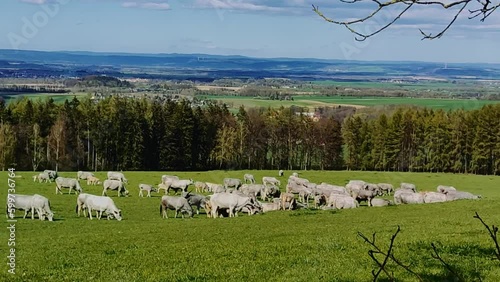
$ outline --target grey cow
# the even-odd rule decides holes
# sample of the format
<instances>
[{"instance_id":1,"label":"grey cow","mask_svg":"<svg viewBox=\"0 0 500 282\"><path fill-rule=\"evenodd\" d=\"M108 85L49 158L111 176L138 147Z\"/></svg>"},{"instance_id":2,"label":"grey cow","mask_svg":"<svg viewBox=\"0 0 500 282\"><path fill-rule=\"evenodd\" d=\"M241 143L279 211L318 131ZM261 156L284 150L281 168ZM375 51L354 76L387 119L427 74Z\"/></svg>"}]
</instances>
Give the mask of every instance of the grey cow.
<instances>
[{"instance_id":1,"label":"grey cow","mask_svg":"<svg viewBox=\"0 0 500 282\"><path fill-rule=\"evenodd\" d=\"M55 179L56 187L56 194L59 193L63 194L61 188L69 188L69 190L68 194L71 194L72 189L75 189L76 192L80 193L84 192L80 185L77 179L71 178L58 177Z\"/></svg>"},{"instance_id":2,"label":"grey cow","mask_svg":"<svg viewBox=\"0 0 500 282\"><path fill-rule=\"evenodd\" d=\"M128 184L128 180L125 177L123 173L119 172L108 171L107 176L108 180L118 180L124 182L126 184Z\"/></svg>"},{"instance_id":3,"label":"grey cow","mask_svg":"<svg viewBox=\"0 0 500 282\"><path fill-rule=\"evenodd\" d=\"M382 193L387 195L391 195L391 194L394 190L394 188L392 184L384 183L377 183L378 187L381 189Z\"/></svg>"},{"instance_id":4,"label":"grey cow","mask_svg":"<svg viewBox=\"0 0 500 282\"><path fill-rule=\"evenodd\" d=\"M123 182L118 180L110 180L108 179L103 182L103 189L102 196L107 196L107 190L117 190L118 192L118 197L120 197L122 195L126 196L127 194L128 196L129 192L126 188Z\"/></svg>"},{"instance_id":5,"label":"grey cow","mask_svg":"<svg viewBox=\"0 0 500 282\"><path fill-rule=\"evenodd\" d=\"M47 173L49 177L51 180L55 180L58 176L58 173L56 171L52 170L44 170L44 173Z\"/></svg>"},{"instance_id":6,"label":"grey cow","mask_svg":"<svg viewBox=\"0 0 500 282\"><path fill-rule=\"evenodd\" d=\"M93 173L84 171L78 171L77 174L77 178L78 180L82 179L85 180L89 177L93 177L94 175Z\"/></svg>"},{"instance_id":7,"label":"grey cow","mask_svg":"<svg viewBox=\"0 0 500 282\"><path fill-rule=\"evenodd\" d=\"M169 196L163 196L161 199L160 210L160 214L164 218L168 218L167 211L167 209L174 210L175 210L175 217L176 219L179 212L180 212L183 219L184 217L184 213L187 213L191 218L193 215L193 211L187 199L183 197Z\"/></svg>"},{"instance_id":8,"label":"grey cow","mask_svg":"<svg viewBox=\"0 0 500 282\"><path fill-rule=\"evenodd\" d=\"M458 200L465 199L479 199L483 197L480 195L475 195L471 193L462 191L451 191L446 194L446 196L448 201Z\"/></svg>"},{"instance_id":9,"label":"grey cow","mask_svg":"<svg viewBox=\"0 0 500 282\"><path fill-rule=\"evenodd\" d=\"M206 203L208 200L206 196L198 194L194 194L190 192L183 192L182 195L188 202L191 206L195 206L197 209L196 213L199 214L201 207L205 208Z\"/></svg>"},{"instance_id":10,"label":"grey cow","mask_svg":"<svg viewBox=\"0 0 500 282\"><path fill-rule=\"evenodd\" d=\"M240 179L232 178L224 178L223 183L224 183L224 187L227 191L228 188L232 188L239 189L241 187L242 183Z\"/></svg>"},{"instance_id":11,"label":"grey cow","mask_svg":"<svg viewBox=\"0 0 500 282\"><path fill-rule=\"evenodd\" d=\"M437 191L440 193L447 194L445 193L457 191L457 189L455 187L451 186L440 185L437 187Z\"/></svg>"},{"instance_id":12,"label":"grey cow","mask_svg":"<svg viewBox=\"0 0 500 282\"><path fill-rule=\"evenodd\" d=\"M244 179L245 183L249 182L251 184L255 184L255 179L253 175L251 174L244 174Z\"/></svg>"},{"instance_id":13,"label":"grey cow","mask_svg":"<svg viewBox=\"0 0 500 282\"><path fill-rule=\"evenodd\" d=\"M380 207L392 205L394 204L390 201L386 199L378 198L373 198L370 203L372 207Z\"/></svg>"}]
</instances>

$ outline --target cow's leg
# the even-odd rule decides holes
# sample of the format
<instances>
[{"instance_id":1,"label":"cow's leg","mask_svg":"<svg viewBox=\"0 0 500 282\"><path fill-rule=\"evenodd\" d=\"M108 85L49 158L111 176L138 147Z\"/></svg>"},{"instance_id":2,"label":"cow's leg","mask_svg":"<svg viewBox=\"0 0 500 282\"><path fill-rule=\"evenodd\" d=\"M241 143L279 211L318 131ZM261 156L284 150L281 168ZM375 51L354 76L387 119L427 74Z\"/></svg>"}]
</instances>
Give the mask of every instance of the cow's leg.
<instances>
[{"instance_id":1,"label":"cow's leg","mask_svg":"<svg viewBox=\"0 0 500 282\"><path fill-rule=\"evenodd\" d=\"M212 216L212 218L215 218L213 219L217 218L217 212L218 206L212 206L212 212L211 210Z\"/></svg>"},{"instance_id":2,"label":"cow's leg","mask_svg":"<svg viewBox=\"0 0 500 282\"><path fill-rule=\"evenodd\" d=\"M142 190L140 190L139 193L139 197L143 197Z\"/></svg>"},{"instance_id":3,"label":"cow's leg","mask_svg":"<svg viewBox=\"0 0 500 282\"><path fill-rule=\"evenodd\" d=\"M33 207L31 207L31 217L33 221L35 217L35 215L34 217L35 213L35 208ZM40 215L39 216L40 218Z\"/></svg>"},{"instance_id":4,"label":"cow's leg","mask_svg":"<svg viewBox=\"0 0 500 282\"><path fill-rule=\"evenodd\" d=\"M88 209L89 219L92 220L92 210L89 206Z\"/></svg>"},{"instance_id":5,"label":"cow's leg","mask_svg":"<svg viewBox=\"0 0 500 282\"><path fill-rule=\"evenodd\" d=\"M149 190L148 193L147 197L151 197L151 190Z\"/></svg>"},{"instance_id":6,"label":"cow's leg","mask_svg":"<svg viewBox=\"0 0 500 282\"><path fill-rule=\"evenodd\" d=\"M178 213L178 209L176 207L175 212L175 217L173 218L177 218Z\"/></svg>"}]
</instances>

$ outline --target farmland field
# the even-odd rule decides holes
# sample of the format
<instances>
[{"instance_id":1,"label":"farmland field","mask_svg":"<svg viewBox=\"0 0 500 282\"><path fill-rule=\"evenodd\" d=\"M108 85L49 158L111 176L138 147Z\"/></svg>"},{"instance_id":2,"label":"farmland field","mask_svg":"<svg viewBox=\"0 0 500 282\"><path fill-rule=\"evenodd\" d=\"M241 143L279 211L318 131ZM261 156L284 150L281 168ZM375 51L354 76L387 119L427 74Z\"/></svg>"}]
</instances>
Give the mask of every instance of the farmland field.
<instances>
[{"instance_id":1,"label":"farmland field","mask_svg":"<svg viewBox=\"0 0 500 282\"><path fill-rule=\"evenodd\" d=\"M476 100L454 99L438 99L416 98L401 98L355 97L331 97L315 95L307 96L294 96L294 101L287 101L267 100L255 99L251 97L229 96L207 96L207 98L222 101L228 104L230 108L237 109L241 106L247 107L278 107L282 106L287 107L294 105L296 106L312 108L317 107L334 106L341 105L352 106L360 108L373 106L386 105L413 105L437 109L451 110L456 109L462 109L469 110L478 109L487 104L499 103L500 101Z\"/></svg>"},{"instance_id":2,"label":"farmland field","mask_svg":"<svg viewBox=\"0 0 500 282\"><path fill-rule=\"evenodd\" d=\"M75 215L76 195L55 195L55 183L32 183L33 172L18 172L16 192L22 194L40 194L50 198L55 222L22 219L21 212L17 212L16 235L16 276L7 273L7 265L3 263L0 281L371 281L371 269L375 266L366 254L370 247L357 236L358 231L368 235L377 231L377 243L386 248L393 232L399 224L402 230L395 242L395 254L403 263L408 264L427 281L446 281L447 274L438 262L431 257L431 242L436 243L442 257L463 275L466 281L499 281L500 267L497 261L493 261L493 245L480 222L472 217L476 211L490 224L500 224L500 214L498 210L500 177L447 174L401 173L334 171L303 171L300 175L314 182L326 182L343 185L350 179L361 179L371 182L387 182L396 185L403 181L415 183L420 191L433 190L441 183L484 196L479 200L467 200L434 204L394 206L382 208L369 208L363 204L359 209L335 211L308 210L272 212L253 216L241 215L237 218L208 219L203 212L191 219L162 219L159 214L160 195L154 192L152 198L138 198L138 183L157 184L163 172L124 172L129 181L130 198L117 197L116 192L109 193L123 213L123 221L89 220ZM249 171L211 171L207 172L167 172L183 178L220 183L224 177L241 177ZM5 262L8 236L6 221L0 239L0 249ZM402 281L416 281L413 277L390 264L389 269ZM103 186L88 186L81 180L84 192L100 195ZM275 176L277 171L251 171L259 184L262 176ZM4 183L0 195L5 199L7 192L7 172L1 172L0 183ZM76 172L61 172L60 176L75 177ZM282 189L286 178L291 172L287 171L282 179ZM97 172L96 176L103 179L106 172Z\"/></svg>"},{"instance_id":3,"label":"farmland field","mask_svg":"<svg viewBox=\"0 0 500 282\"><path fill-rule=\"evenodd\" d=\"M47 93L35 93L37 94L29 93L25 94L21 93L3 94L0 93L0 96L3 96L7 103L14 101L21 98L26 97L31 100L33 101L46 99L51 98L53 99L55 103L64 103L65 99L70 101L74 98L72 97L76 97L79 99L84 97L88 94L84 93L65 93L61 94Z\"/></svg>"}]
</instances>

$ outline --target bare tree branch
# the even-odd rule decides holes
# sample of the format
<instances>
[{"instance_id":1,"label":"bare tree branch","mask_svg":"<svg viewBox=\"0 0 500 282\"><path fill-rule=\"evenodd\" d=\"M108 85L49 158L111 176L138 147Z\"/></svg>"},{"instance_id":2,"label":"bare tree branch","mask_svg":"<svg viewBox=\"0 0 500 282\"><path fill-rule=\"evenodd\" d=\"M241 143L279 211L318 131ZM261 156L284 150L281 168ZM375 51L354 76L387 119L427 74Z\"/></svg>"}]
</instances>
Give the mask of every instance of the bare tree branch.
<instances>
[{"instance_id":1,"label":"bare tree branch","mask_svg":"<svg viewBox=\"0 0 500 282\"><path fill-rule=\"evenodd\" d=\"M437 248L434 243L431 243L431 244L433 251L432 257L437 260L441 262L441 263L453 276L454 277L458 279L458 281L467 281L453 269L453 267L443 260L438 251Z\"/></svg>"},{"instance_id":2,"label":"bare tree branch","mask_svg":"<svg viewBox=\"0 0 500 282\"><path fill-rule=\"evenodd\" d=\"M477 212L476 212L474 216L473 217L480 220L480 221L485 227L489 233L490 237L493 241L496 249L495 252L496 260L497 258L500 262L500 246L499 244L497 234L498 236L498 227L494 225L491 226L491 227L485 223L483 219L481 218Z\"/></svg>"},{"instance_id":3,"label":"bare tree branch","mask_svg":"<svg viewBox=\"0 0 500 282\"><path fill-rule=\"evenodd\" d=\"M393 274L386 270L386 266L389 260L390 259L399 266L403 268L408 272L415 276L420 282L424 280L416 273L409 268L409 266L405 265L395 258L393 251L394 243L397 236L400 231L400 227L399 225L396 231L392 236L389 247L387 252L382 251L376 244L376 233L372 233L372 238L371 240L359 231L358 234L364 241L372 246L375 250L369 250L368 254L377 265L379 269L376 271L372 269L372 274L374 278L373 282L376 281L381 273L385 273L390 280L393 281L395 280ZM380 254L384 256L384 260L381 263L375 256L375 254Z\"/></svg>"},{"instance_id":4,"label":"bare tree branch","mask_svg":"<svg viewBox=\"0 0 500 282\"><path fill-rule=\"evenodd\" d=\"M320 10L318 6L312 5L313 11L324 20L330 23L343 26L351 32L356 35L355 40L362 41L377 34L386 29L397 21L409 10L416 5L419 6L437 6L446 10L456 7L460 7L451 20L442 30L435 35L425 32L420 29L420 33L423 35L423 39L434 39L442 37L451 27L455 23L459 16L465 9L471 3L479 4L480 7L476 9L469 9L469 19L480 17L480 21L482 22L492 14L496 9L500 7L500 3L493 3L489 0L459 0L448 3L443 2L446 0L438 1L412 0L390 0L385 2L381 2L378 0L369 0L377 5L377 7L373 12L366 16L358 19L347 21L341 21L335 20L324 15ZM406 6L401 12L394 16L394 18L384 25L373 32L369 33L360 32L354 25L370 20L371 20L385 8L391 6L402 6L400 5ZM352 4L363 1L364 0L338 0L343 3Z\"/></svg>"}]
</instances>

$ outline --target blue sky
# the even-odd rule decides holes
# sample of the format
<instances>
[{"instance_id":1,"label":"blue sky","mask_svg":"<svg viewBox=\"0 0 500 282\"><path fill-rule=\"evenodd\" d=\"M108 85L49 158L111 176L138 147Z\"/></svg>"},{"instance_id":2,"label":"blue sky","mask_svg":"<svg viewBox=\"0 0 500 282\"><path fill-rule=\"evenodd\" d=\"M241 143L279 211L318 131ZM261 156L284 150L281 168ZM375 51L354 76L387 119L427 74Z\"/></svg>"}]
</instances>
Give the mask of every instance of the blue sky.
<instances>
[{"instance_id":1,"label":"blue sky","mask_svg":"<svg viewBox=\"0 0 500 282\"><path fill-rule=\"evenodd\" d=\"M495 55L500 47L500 16L494 14L484 22L477 20L468 20L465 12L442 39L422 41L419 27L428 32L437 32L444 27L455 11L444 11L437 8L413 9L397 24L364 42L356 42L352 33L340 26L329 24L318 17L311 9L311 4L317 4L327 16L343 20L367 15L374 7L364 3L344 4L337 0L139 0L0 0L0 49L95 51L147 53L200 53L262 57L292 57L363 60L403 60L449 62L487 62L500 63L500 57ZM368 23L358 27L363 31L383 23L398 12L396 8Z\"/></svg>"}]
</instances>

